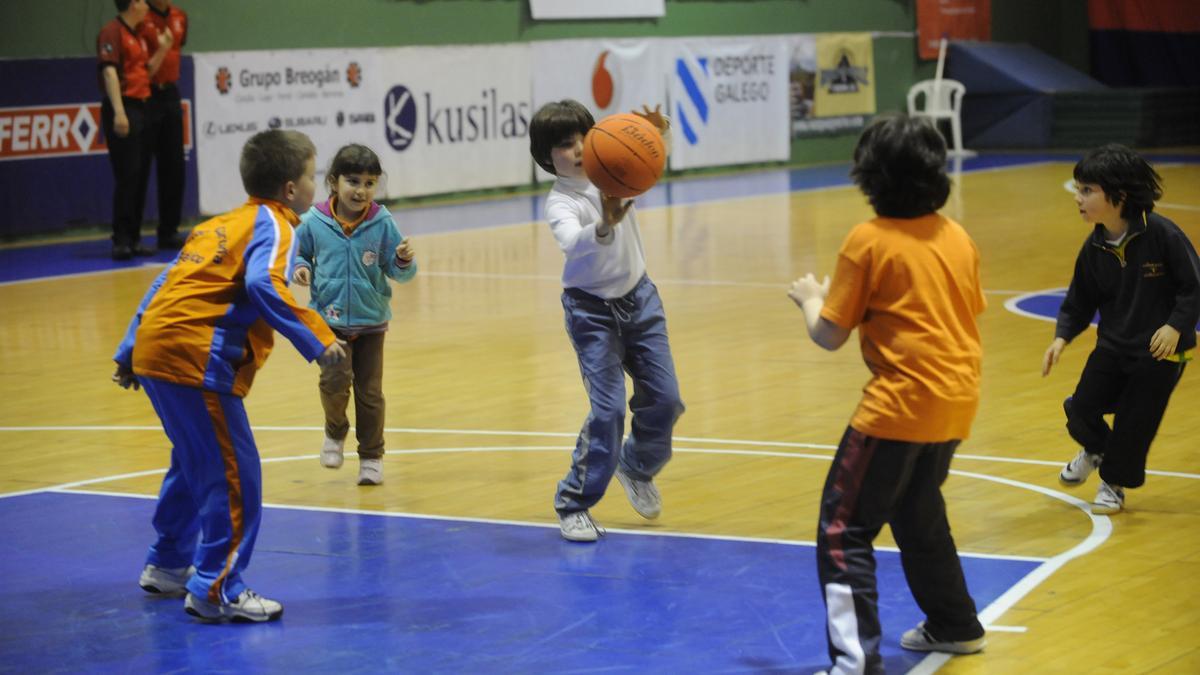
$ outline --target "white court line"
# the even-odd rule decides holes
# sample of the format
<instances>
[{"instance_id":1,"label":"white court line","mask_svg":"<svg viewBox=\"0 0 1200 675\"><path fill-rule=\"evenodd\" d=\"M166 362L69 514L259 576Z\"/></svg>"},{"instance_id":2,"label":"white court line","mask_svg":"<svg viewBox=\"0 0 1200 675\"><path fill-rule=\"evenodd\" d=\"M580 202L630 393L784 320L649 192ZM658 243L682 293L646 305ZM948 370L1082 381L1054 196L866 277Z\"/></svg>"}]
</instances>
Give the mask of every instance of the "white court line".
<instances>
[{"instance_id":1,"label":"white court line","mask_svg":"<svg viewBox=\"0 0 1200 675\"><path fill-rule=\"evenodd\" d=\"M1053 288L1028 292L1009 299L1005 301L1004 305L1005 309L1017 315L1033 319L1054 323L1057 321L1057 317L1046 316L1033 313L1018 307L1019 303L1029 298L1034 297L1048 295L1059 295L1065 298L1068 288Z\"/></svg>"},{"instance_id":2,"label":"white court line","mask_svg":"<svg viewBox=\"0 0 1200 675\"><path fill-rule=\"evenodd\" d=\"M977 617L986 626L994 622L1020 600L1067 563L1093 551L1112 534L1112 522L1108 516L1100 516L1090 513L1090 505L1082 500L1055 490L1008 479L982 474L951 471L960 475L1032 490L1067 503L1080 509L1092 520L1092 531L1084 540L1072 548L1045 561L990 604ZM930 654L908 673L922 675L935 672L951 658L951 654Z\"/></svg>"},{"instance_id":3,"label":"white court line","mask_svg":"<svg viewBox=\"0 0 1200 675\"><path fill-rule=\"evenodd\" d=\"M383 512L371 510L286 504L264 503L264 506L281 509L434 520L474 522L478 523L557 528L558 524L458 516L447 516L393 511ZM165 473L166 469L162 468L69 482L44 488L14 493L0 494L0 499L44 492L71 494L87 494L155 500L158 496L110 491L83 489L87 486ZM673 532L641 529L633 530L609 528L608 531L639 536L659 536L775 544L793 546L815 546L815 542L779 539ZM448 448L421 448L385 451L389 455L446 454L508 452L563 452L562 446L481 446ZM678 453L768 456L823 461L832 459L831 455L818 455L750 450L681 448L673 448ZM1044 557L968 552L960 551L960 555L975 558L1044 563ZM297 461L311 461L319 455L306 454L293 456L262 458L261 463L267 464ZM899 552L897 547L877 546L876 551Z\"/></svg>"},{"instance_id":4,"label":"white court line","mask_svg":"<svg viewBox=\"0 0 1200 675\"><path fill-rule=\"evenodd\" d=\"M1155 208L1166 208L1178 210L1196 211L1200 211L1200 206L1188 204L1181 204L1165 202L1156 202ZM1063 185L1064 189L1071 194L1075 194L1074 183L1074 178L1067 180ZM1175 164L1171 166L1183 166L1183 164Z\"/></svg>"},{"instance_id":5,"label":"white court line","mask_svg":"<svg viewBox=\"0 0 1200 675\"><path fill-rule=\"evenodd\" d=\"M384 428L385 433L404 434L461 435L576 438L578 434L570 432L552 432L497 430L474 430L427 428ZM674 440L683 442L760 447L774 447L831 450L836 450L836 445L811 443L675 436ZM0 426L0 433L63 431L71 432L114 431L161 431L161 425L127 425L117 426L78 425L74 426ZM1056 467L1062 465L1062 461L1018 458L962 453L955 453L955 459L1052 466ZM252 431L289 432L323 432L324 427L287 426L252 426ZM1200 474L1147 469L1148 475L1200 480ZM802 456L796 453L779 452L775 453L760 453L764 456ZM759 454L752 451L735 451L727 454ZM691 449L696 453L711 452L699 449ZM390 450L389 453L403 453L405 450ZM563 445L558 449L568 449ZM264 458L263 462L272 461Z\"/></svg>"}]
</instances>

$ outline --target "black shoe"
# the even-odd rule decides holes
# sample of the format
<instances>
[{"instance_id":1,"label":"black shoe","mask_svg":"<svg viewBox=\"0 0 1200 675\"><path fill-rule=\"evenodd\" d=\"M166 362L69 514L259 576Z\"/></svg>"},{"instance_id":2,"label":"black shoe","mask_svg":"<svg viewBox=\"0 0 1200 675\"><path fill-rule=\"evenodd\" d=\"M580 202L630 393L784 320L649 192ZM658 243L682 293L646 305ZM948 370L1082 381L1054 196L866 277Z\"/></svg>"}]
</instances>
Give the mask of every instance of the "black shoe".
<instances>
[{"instance_id":1,"label":"black shoe","mask_svg":"<svg viewBox=\"0 0 1200 675\"><path fill-rule=\"evenodd\" d=\"M133 252L130 246L122 244L114 244L111 255L114 261L121 261L130 260L133 256Z\"/></svg>"},{"instance_id":2,"label":"black shoe","mask_svg":"<svg viewBox=\"0 0 1200 675\"><path fill-rule=\"evenodd\" d=\"M138 245L132 247L131 251L134 256L150 256L155 255L155 251L142 245L138 244Z\"/></svg>"},{"instance_id":3,"label":"black shoe","mask_svg":"<svg viewBox=\"0 0 1200 675\"><path fill-rule=\"evenodd\" d=\"M157 249L160 251L177 251L183 246L185 239L177 234L171 234L169 235L160 235L157 239Z\"/></svg>"}]
</instances>

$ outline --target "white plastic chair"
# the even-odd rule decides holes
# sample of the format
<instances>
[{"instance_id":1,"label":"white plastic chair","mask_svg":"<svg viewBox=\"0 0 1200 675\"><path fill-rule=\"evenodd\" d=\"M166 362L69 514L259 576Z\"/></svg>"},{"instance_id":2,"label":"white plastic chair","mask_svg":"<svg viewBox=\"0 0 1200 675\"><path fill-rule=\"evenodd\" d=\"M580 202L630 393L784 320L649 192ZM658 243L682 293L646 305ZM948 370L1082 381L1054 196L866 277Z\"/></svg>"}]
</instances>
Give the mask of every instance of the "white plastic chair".
<instances>
[{"instance_id":1,"label":"white plastic chair","mask_svg":"<svg viewBox=\"0 0 1200 675\"><path fill-rule=\"evenodd\" d=\"M950 120L952 136L951 154L960 155L967 154L962 147L961 128L961 116L962 100L965 93L965 86L959 81L947 79L920 81L911 86L907 95L907 107L909 115L927 117L931 119L936 126L938 120Z\"/></svg>"}]
</instances>

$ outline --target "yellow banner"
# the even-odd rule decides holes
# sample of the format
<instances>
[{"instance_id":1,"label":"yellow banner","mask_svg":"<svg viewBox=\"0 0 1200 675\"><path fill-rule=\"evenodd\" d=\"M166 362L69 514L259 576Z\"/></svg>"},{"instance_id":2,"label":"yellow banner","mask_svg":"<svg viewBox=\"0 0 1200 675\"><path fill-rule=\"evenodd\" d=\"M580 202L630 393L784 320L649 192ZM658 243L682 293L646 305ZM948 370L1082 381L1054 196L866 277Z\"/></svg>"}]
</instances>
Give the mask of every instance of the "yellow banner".
<instances>
[{"instance_id":1,"label":"yellow banner","mask_svg":"<svg viewBox=\"0 0 1200 675\"><path fill-rule=\"evenodd\" d=\"M819 34L816 41L817 69L814 102L814 117L822 117L875 113L876 109L872 39L869 33L842 33L838 34Z\"/></svg>"}]
</instances>

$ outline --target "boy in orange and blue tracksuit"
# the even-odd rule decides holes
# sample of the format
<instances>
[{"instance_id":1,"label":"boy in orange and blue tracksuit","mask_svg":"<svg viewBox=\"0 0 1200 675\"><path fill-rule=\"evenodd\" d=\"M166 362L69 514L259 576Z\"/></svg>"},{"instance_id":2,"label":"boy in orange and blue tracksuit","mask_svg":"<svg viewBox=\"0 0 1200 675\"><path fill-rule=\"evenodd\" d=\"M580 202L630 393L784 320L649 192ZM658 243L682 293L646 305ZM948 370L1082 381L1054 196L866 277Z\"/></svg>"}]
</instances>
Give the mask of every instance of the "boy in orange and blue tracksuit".
<instances>
[{"instance_id":1,"label":"boy in orange and blue tracksuit","mask_svg":"<svg viewBox=\"0 0 1200 675\"><path fill-rule=\"evenodd\" d=\"M125 388L143 386L174 447L153 520L159 538L150 549L139 584L148 592L177 596L186 593L185 610L204 620L269 621L282 615L282 605L248 589L240 576L250 561L260 522L262 498L259 456L242 401L271 350L274 328L288 338L306 359L328 366L345 356L341 346L318 313L296 303L287 286L295 253L293 229L315 194L315 146L299 132L273 130L254 135L244 146L239 167L250 199L240 207L197 226L174 261L157 277L142 301L114 358L118 368L112 379Z\"/></svg>"}]
</instances>

